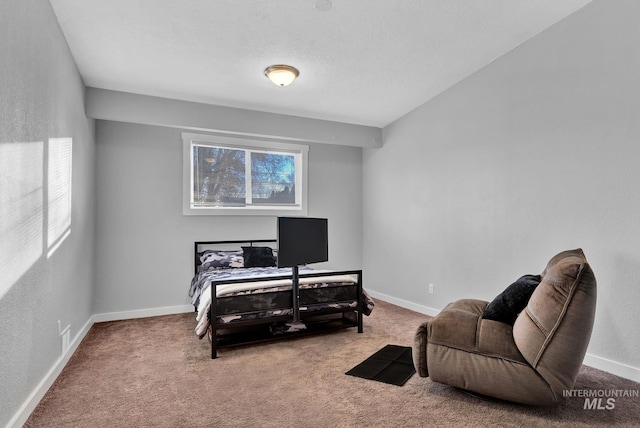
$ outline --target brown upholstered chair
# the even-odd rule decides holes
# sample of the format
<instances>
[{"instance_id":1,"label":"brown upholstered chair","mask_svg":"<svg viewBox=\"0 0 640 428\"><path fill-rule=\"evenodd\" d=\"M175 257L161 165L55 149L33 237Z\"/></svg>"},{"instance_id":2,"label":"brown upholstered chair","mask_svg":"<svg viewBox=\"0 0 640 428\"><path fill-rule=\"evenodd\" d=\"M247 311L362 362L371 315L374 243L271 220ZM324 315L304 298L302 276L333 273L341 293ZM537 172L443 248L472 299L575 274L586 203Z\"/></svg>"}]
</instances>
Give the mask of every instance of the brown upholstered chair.
<instances>
[{"instance_id":1,"label":"brown upholstered chair","mask_svg":"<svg viewBox=\"0 0 640 428\"><path fill-rule=\"evenodd\" d=\"M489 302L471 299L460 300L449 304L435 317L421 325L416 332L413 357L418 374L423 377L429 376L433 381L450 385L483 395L524 404L546 406L562 403L563 391L572 388L584 358L594 322L596 299L596 280L581 248L560 253L552 258L541 275L541 281L531 294L525 309L519 313L514 324L483 318L483 314Z\"/></svg>"}]
</instances>

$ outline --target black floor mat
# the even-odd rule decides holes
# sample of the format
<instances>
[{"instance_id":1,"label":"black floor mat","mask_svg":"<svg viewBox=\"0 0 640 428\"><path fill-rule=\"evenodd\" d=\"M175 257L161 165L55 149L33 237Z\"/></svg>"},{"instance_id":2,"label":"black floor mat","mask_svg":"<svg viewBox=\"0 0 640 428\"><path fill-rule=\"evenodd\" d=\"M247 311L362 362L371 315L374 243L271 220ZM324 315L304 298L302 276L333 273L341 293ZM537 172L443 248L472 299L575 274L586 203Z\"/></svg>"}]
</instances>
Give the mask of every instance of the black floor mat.
<instances>
[{"instance_id":1,"label":"black floor mat","mask_svg":"<svg viewBox=\"0 0 640 428\"><path fill-rule=\"evenodd\" d=\"M401 386L415 373L412 357L412 348L395 345L386 345L386 346L347 372L345 373L349 375Z\"/></svg>"}]
</instances>

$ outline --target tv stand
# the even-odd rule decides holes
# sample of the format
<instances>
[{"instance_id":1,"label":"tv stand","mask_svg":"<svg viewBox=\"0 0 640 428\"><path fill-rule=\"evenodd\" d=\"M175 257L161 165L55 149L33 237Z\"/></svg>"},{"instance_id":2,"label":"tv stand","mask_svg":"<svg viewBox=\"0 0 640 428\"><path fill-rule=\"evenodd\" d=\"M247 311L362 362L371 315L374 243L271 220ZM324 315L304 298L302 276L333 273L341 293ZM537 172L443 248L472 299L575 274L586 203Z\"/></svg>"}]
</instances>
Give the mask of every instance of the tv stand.
<instances>
[{"instance_id":1,"label":"tv stand","mask_svg":"<svg viewBox=\"0 0 640 428\"><path fill-rule=\"evenodd\" d=\"M291 322L291 327L296 330L304 330L306 327L304 323L300 319L300 315L299 304L300 300L299 283L299 266L297 265L292 267L292 298L293 318Z\"/></svg>"}]
</instances>

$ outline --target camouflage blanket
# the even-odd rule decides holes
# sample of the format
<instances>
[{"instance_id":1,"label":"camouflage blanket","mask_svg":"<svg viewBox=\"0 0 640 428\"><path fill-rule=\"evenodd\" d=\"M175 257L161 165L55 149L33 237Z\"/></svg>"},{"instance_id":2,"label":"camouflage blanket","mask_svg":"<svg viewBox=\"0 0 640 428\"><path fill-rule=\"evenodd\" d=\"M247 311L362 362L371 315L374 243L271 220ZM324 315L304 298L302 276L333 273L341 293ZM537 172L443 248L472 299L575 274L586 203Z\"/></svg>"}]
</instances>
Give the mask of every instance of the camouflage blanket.
<instances>
[{"instance_id":1,"label":"camouflage blanket","mask_svg":"<svg viewBox=\"0 0 640 428\"><path fill-rule=\"evenodd\" d=\"M212 281L243 279L247 281L231 284L217 284L216 289L216 297L233 296L244 296L245 302L249 294L250 299L259 300L261 294L279 291L290 291L292 287L291 268L261 267L252 268L243 268L208 270L201 272L194 276L189 292L192 303L197 311L196 319L198 323L195 330L197 335L202 338L206 333L209 326L209 312L211 301L211 295L210 288ZM315 289L320 301L329 301L323 305L300 306L301 312L317 311L326 308L347 308L357 306L356 302L330 302L331 298L322 298L323 295L329 296L336 293L336 286L356 284L356 278L350 275L330 275L330 271L326 271L328 276L307 278L299 277L300 290ZM260 318L266 318L283 315L286 310L281 309L274 311L251 311L216 318L221 323ZM369 315L374 307L373 299L363 289L363 315ZM321 273L326 272L311 269L306 267L300 267L300 275L309 272ZM286 279L278 278L262 281L250 281L256 278L280 277L287 275Z\"/></svg>"}]
</instances>

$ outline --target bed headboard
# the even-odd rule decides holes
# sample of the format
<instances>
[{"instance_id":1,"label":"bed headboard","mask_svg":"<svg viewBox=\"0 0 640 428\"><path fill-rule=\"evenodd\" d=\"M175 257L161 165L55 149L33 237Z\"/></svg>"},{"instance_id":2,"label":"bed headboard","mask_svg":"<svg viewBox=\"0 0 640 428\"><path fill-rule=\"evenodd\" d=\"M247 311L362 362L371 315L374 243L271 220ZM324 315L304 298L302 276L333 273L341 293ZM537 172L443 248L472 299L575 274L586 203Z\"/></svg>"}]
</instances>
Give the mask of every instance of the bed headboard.
<instances>
[{"instance_id":1,"label":"bed headboard","mask_svg":"<svg viewBox=\"0 0 640 428\"><path fill-rule=\"evenodd\" d=\"M194 241L194 274L198 273L199 260L198 253L208 249L211 250L241 250L243 246L266 246L277 249L277 239L258 239L254 240L239 240L217 241Z\"/></svg>"}]
</instances>

